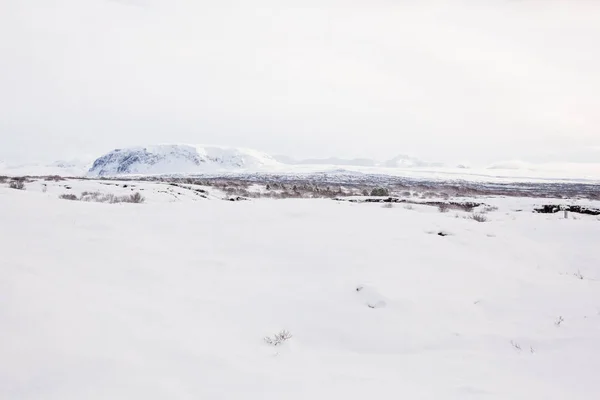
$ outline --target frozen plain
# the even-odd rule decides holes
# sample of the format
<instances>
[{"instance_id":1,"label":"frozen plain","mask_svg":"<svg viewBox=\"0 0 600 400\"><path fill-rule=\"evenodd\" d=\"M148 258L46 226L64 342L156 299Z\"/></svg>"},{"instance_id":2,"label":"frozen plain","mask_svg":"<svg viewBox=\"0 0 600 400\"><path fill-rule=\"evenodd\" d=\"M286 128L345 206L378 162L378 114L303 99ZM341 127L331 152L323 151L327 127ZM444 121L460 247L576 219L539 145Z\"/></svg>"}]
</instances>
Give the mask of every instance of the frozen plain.
<instances>
[{"instance_id":1,"label":"frozen plain","mask_svg":"<svg viewBox=\"0 0 600 400\"><path fill-rule=\"evenodd\" d=\"M535 199L490 198L483 201L498 206L485 223L464 219L465 213L443 213L426 206L384 208L377 204L355 204L316 199L225 202L215 192L208 199L192 198L187 201L158 195L158 184L145 183L146 204L105 204L60 200L51 187L47 193L0 188L0 399L353 399L596 399L600 397L600 256L600 220L584 215L569 219L530 212ZM294 336L279 347L268 346L262 338L286 329ZM72 190L112 190L87 180Z\"/></svg>"}]
</instances>

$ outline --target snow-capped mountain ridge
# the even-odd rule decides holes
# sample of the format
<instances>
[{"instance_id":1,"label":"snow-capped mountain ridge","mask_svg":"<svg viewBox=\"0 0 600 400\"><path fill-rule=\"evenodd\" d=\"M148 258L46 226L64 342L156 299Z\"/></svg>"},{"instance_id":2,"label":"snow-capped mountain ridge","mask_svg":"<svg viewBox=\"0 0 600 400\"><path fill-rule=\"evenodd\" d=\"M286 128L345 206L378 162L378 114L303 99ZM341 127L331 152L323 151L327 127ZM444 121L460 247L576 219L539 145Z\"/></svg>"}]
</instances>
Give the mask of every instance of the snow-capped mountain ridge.
<instances>
[{"instance_id":1,"label":"snow-capped mountain ridge","mask_svg":"<svg viewBox=\"0 0 600 400\"><path fill-rule=\"evenodd\" d=\"M279 163L269 155L250 149L233 148L214 146L200 146L172 144L157 145L114 150L96 160L87 174L95 176L133 174L199 173L218 170L259 169L271 166L277 166Z\"/></svg>"},{"instance_id":2,"label":"snow-capped mountain ridge","mask_svg":"<svg viewBox=\"0 0 600 400\"><path fill-rule=\"evenodd\" d=\"M88 174L94 176L132 174L164 174L187 173L203 173L218 170L227 170L262 171L279 167L302 165L318 165L362 167L405 168L420 167L440 166L443 164L429 163L403 154L382 162L364 158L350 159L335 158L296 160L290 157L278 156L274 157L256 150L216 146L200 146L177 144L164 144L159 145L121 149L116 149L102 156L95 161Z\"/></svg>"},{"instance_id":3,"label":"snow-capped mountain ridge","mask_svg":"<svg viewBox=\"0 0 600 400\"><path fill-rule=\"evenodd\" d=\"M79 156L83 158L50 163L11 165L0 161L0 175L15 176L36 176L55 175L71 177L80 176L157 175L215 175L238 174L273 174L286 175L303 174L366 174L386 176L409 176L427 179L461 179L469 181L515 179L528 181L549 179L586 180L600 181L600 163L529 163L521 161L506 161L484 166L473 167L467 163L452 165L428 162L406 155L400 155L386 161L378 161L367 158L346 159L337 157L318 159L296 159L284 156L273 156L256 150L232 147L177 144L161 144L150 146L143 146L116 149L96 159Z\"/></svg>"}]
</instances>

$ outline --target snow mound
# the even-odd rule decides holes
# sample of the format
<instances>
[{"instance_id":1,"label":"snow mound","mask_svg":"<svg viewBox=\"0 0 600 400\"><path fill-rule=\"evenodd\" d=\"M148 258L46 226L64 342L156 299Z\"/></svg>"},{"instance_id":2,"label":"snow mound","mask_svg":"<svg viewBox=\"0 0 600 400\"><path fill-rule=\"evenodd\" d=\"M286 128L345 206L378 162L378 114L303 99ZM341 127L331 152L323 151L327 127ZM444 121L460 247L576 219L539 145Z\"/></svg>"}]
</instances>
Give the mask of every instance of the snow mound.
<instances>
[{"instance_id":1,"label":"snow mound","mask_svg":"<svg viewBox=\"0 0 600 400\"><path fill-rule=\"evenodd\" d=\"M269 155L251 149L232 148L213 146L201 146L170 144L142 147L136 147L124 149L116 149L96 160L87 175L98 176L132 174L159 174L200 173L209 171L232 170L259 170L264 167L277 166L279 163Z\"/></svg>"},{"instance_id":2,"label":"snow mound","mask_svg":"<svg viewBox=\"0 0 600 400\"><path fill-rule=\"evenodd\" d=\"M367 306L372 309L379 308L384 308L387 304L387 299L379 293L376 289L369 286L359 285L356 289L357 294L358 294L361 301Z\"/></svg>"}]
</instances>

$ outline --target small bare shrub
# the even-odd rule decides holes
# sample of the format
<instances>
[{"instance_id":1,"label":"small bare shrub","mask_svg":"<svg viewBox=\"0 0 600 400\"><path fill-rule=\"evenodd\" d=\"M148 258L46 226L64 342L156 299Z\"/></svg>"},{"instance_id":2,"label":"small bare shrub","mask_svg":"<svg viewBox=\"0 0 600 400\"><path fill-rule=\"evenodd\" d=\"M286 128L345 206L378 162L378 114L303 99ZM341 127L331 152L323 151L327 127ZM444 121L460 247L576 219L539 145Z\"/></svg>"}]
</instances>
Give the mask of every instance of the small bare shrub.
<instances>
[{"instance_id":1,"label":"small bare shrub","mask_svg":"<svg viewBox=\"0 0 600 400\"><path fill-rule=\"evenodd\" d=\"M563 322L564 322L564 318L561 316L559 316L555 323L556 326L559 327L560 327Z\"/></svg>"},{"instance_id":2,"label":"small bare shrub","mask_svg":"<svg viewBox=\"0 0 600 400\"><path fill-rule=\"evenodd\" d=\"M118 197L113 194L109 193L107 194L105 194L98 199L97 201L100 202L104 202L112 204L120 202Z\"/></svg>"},{"instance_id":3,"label":"small bare shrub","mask_svg":"<svg viewBox=\"0 0 600 400\"><path fill-rule=\"evenodd\" d=\"M383 188L379 187L381 188L376 188L371 191L371 196L381 196L379 197L389 196L389 191L387 188Z\"/></svg>"},{"instance_id":4,"label":"small bare shrub","mask_svg":"<svg viewBox=\"0 0 600 400\"><path fill-rule=\"evenodd\" d=\"M56 182L65 180L65 179L57 175L52 175L54 176L47 176L44 178L46 182L47 181L54 181Z\"/></svg>"},{"instance_id":5,"label":"small bare shrub","mask_svg":"<svg viewBox=\"0 0 600 400\"><path fill-rule=\"evenodd\" d=\"M292 334L288 331L287 330L283 330L278 333L274 335L273 336L273 337L268 336L264 338L265 343L266 343L273 346L278 346L282 344L286 341L292 338Z\"/></svg>"},{"instance_id":6,"label":"small bare shrub","mask_svg":"<svg viewBox=\"0 0 600 400\"><path fill-rule=\"evenodd\" d=\"M471 213L470 219L474 220L478 222L487 222L488 220L485 214L481 213L473 213L472 215Z\"/></svg>"},{"instance_id":7,"label":"small bare shrub","mask_svg":"<svg viewBox=\"0 0 600 400\"><path fill-rule=\"evenodd\" d=\"M6 176L0 176L0 183L6 183L6 182L8 179L8 177Z\"/></svg>"},{"instance_id":8,"label":"small bare shrub","mask_svg":"<svg viewBox=\"0 0 600 400\"><path fill-rule=\"evenodd\" d=\"M102 193L98 192L93 192L83 191L80 198L82 201L91 202L108 202L106 201L101 201L102 196L103 197Z\"/></svg>"},{"instance_id":9,"label":"small bare shrub","mask_svg":"<svg viewBox=\"0 0 600 400\"><path fill-rule=\"evenodd\" d=\"M382 207L383 208L389 209L394 208L394 204L390 202L386 203L384 203Z\"/></svg>"},{"instance_id":10,"label":"small bare shrub","mask_svg":"<svg viewBox=\"0 0 600 400\"><path fill-rule=\"evenodd\" d=\"M483 209L483 212L488 213L486 212L491 212L498 211L498 207L496 206L485 205Z\"/></svg>"},{"instance_id":11,"label":"small bare shrub","mask_svg":"<svg viewBox=\"0 0 600 400\"><path fill-rule=\"evenodd\" d=\"M145 198L138 192L136 192L128 197L128 202L133 203L140 204L144 202L145 200Z\"/></svg>"},{"instance_id":12,"label":"small bare shrub","mask_svg":"<svg viewBox=\"0 0 600 400\"><path fill-rule=\"evenodd\" d=\"M475 207L475 205L470 203L463 203L461 204L455 204L454 207L455 208L459 210L461 210L465 212L472 212Z\"/></svg>"},{"instance_id":13,"label":"small bare shrub","mask_svg":"<svg viewBox=\"0 0 600 400\"><path fill-rule=\"evenodd\" d=\"M25 185L23 181L21 180L12 180L9 184L9 188L14 189L20 190L24 190L25 189Z\"/></svg>"},{"instance_id":14,"label":"small bare shrub","mask_svg":"<svg viewBox=\"0 0 600 400\"><path fill-rule=\"evenodd\" d=\"M73 200L78 200L78 197L76 195L72 194L63 194L59 195L59 199L70 200L75 201Z\"/></svg>"},{"instance_id":15,"label":"small bare shrub","mask_svg":"<svg viewBox=\"0 0 600 400\"><path fill-rule=\"evenodd\" d=\"M414 210L414 206L412 204L408 204L403 207L407 210Z\"/></svg>"},{"instance_id":16,"label":"small bare shrub","mask_svg":"<svg viewBox=\"0 0 600 400\"><path fill-rule=\"evenodd\" d=\"M579 269L577 272L573 274L577 279L583 280L584 278L584 277L580 271Z\"/></svg>"},{"instance_id":17,"label":"small bare shrub","mask_svg":"<svg viewBox=\"0 0 600 400\"><path fill-rule=\"evenodd\" d=\"M449 204L443 203L438 206L438 211L441 213L445 213L449 212L450 208Z\"/></svg>"}]
</instances>

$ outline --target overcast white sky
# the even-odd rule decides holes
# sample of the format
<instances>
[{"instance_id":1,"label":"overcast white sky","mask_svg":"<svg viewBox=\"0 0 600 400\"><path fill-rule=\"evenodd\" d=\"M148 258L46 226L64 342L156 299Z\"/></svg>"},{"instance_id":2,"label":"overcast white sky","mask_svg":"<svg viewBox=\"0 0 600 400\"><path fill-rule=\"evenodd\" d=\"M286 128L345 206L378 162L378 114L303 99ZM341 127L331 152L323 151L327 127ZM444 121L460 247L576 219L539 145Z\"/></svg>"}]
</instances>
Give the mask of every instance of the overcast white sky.
<instances>
[{"instance_id":1,"label":"overcast white sky","mask_svg":"<svg viewBox=\"0 0 600 400\"><path fill-rule=\"evenodd\" d=\"M300 1L270 0L1 0L0 5L0 160L15 162L44 161L101 154L117 147L168 142L215 144L246 147L297 157L370 157L383 159L406 153L432 161L484 163L507 159L542 161L600 161L600 1L506 0L449 1L405 0L304 0Z\"/></svg>"}]
</instances>

